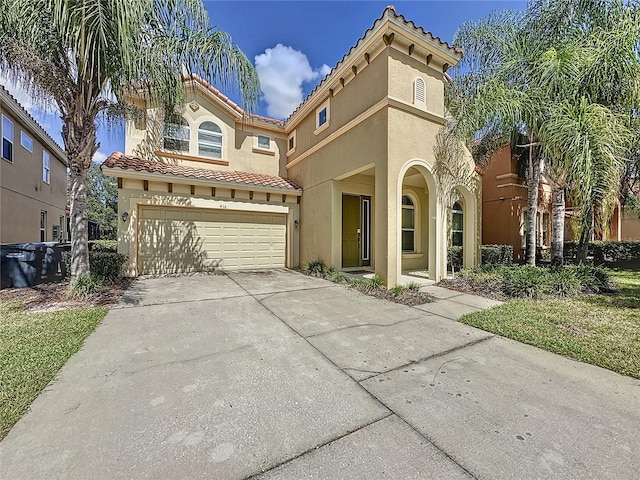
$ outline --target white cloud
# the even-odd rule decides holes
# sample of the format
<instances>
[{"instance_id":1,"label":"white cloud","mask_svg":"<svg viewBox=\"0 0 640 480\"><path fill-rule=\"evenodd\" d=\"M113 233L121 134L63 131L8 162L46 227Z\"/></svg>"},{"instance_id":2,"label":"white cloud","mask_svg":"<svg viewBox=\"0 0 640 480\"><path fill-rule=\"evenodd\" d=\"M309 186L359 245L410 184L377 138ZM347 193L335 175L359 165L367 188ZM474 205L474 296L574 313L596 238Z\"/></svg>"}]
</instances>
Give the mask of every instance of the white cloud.
<instances>
[{"instance_id":1,"label":"white cloud","mask_svg":"<svg viewBox=\"0 0 640 480\"><path fill-rule=\"evenodd\" d=\"M302 84L315 80L327 74L331 69L328 65L322 65L319 69L313 70L305 54L288 46L278 44L274 47L266 49L264 53L255 56L256 69L259 77L264 98L268 105L267 114L272 117L281 118L287 118L303 100L303 93Z\"/></svg>"},{"instance_id":2,"label":"white cloud","mask_svg":"<svg viewBox=\"0 0 640 480\"><path fill-rule=\"evenodd\" d=\"M92 162L99 164L100 164L107 158L107 154L104 153L99 150L97 151L96 151L92 159Z\"/></svg>"}]
</instances>

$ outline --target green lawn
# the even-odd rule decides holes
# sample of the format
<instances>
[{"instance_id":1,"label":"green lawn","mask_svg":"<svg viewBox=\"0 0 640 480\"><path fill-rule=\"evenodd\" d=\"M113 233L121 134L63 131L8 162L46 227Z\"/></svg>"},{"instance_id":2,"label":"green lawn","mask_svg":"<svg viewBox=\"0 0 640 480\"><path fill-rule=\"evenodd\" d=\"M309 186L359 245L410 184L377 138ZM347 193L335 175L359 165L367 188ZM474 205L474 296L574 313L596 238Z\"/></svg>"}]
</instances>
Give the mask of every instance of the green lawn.
<instances>
[{"instance_id":1,"label":"green lawn","mask_svg":"<svg viewBox=\"0 0 640 480\"><path fill-rule=\"evenodd\" d=\"M530 301L513 300L492 309L463 316L460 321L478 328L599 366L640 379L640 272L635 271L611 270L611 274L619 289L616 294L587 296L569 299Z\"/></svg>"},{"instance_id":2,"label":"green lawn","mask_svg":"<svg viewBox=\"0 0 640 480\"><path fill-rule=\"evenodd\" d=\"M0 302L0 439L7 435L10 429L27 410L33 401L54 377L70 356L77 352L87 337L107 313L107 308L93 308L41 313L33 313L24 310L20 302Z\"/></svg>"}]
</instances>

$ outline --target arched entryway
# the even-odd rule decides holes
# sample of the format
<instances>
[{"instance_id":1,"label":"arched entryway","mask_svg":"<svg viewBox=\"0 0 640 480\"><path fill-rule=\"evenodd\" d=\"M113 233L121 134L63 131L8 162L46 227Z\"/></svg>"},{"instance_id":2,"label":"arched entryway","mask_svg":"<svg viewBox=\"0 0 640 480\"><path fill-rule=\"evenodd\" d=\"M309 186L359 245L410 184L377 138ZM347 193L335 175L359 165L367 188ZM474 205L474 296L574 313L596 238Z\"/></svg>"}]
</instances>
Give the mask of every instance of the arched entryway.
<instances>
[{"instance_id":1,"label":"arched entryway","mask_svg":"<svg viewBox=\"0 0 640 480\"><path fill-rule=\"evenodd\" d=\"M397 203L397 262L398 270L396 279L403 275L412 275L433 280L439 279L438 274L436 248L437 244L436 225L437 214L436 209L437 203L435 181L429 165L421 160L413 160L404 165L398 178Z\"/></svg>"},{"instance_id":2,"label":"arched entryway","mask_svg":"<svg viewBox=\"0 0 640 480\"><path fill-rule=\"evenodd\" d=\"M476 225L477 211L477 205L474 197L466 187L461 186L457 186L452 189L450 194L448 226L448 245L453 246L462 247L463 255L463 268L472 268L476 263L477 230Z\"/></svg>"}]
</instances>

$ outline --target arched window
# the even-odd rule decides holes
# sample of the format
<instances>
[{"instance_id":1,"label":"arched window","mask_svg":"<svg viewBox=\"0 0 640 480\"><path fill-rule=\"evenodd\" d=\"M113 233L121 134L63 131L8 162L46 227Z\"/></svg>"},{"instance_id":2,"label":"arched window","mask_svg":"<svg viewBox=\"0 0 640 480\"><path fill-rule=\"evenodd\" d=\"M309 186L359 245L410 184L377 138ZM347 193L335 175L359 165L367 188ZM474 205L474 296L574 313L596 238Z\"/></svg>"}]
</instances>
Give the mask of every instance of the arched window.
<instances>
[{"instance_id":1,"label":"arched window","mask_svg":"<svg viewBox=\"0 0 640 480\"><path fill-rule=\"evenodd\" d=\"M421 78L417 78L414 82L414 104L420 105L424 105L426 101L425 86L425 81Z\"/></svg>"},{"instance_id":2,"label":"arched window","mask_svg":"<svg viewBox=\"0 0 640 480\"><path fill-rule=\"evenodd\" d=\"M412 198L407 195L402 195L402 251L406 253L412 253L416 251L415 246L415 213L416 209Z\"/></svg>"},{"instance_id":3,"label":"arched window","mask_svg":"<svg viewBox=\"0 0 640 480\"><path fill-rule=\"evenodd\" d=\"M180 123L173 123L169 122L164 125L163 140L164 149L168 151L183 152L189 153L190 128L188 123L184 118L180 118Z\"/></svg>"},{"instance_id":4,"label":"arched window","mask_svg":"<svg viewBox=\"0 0 640 480\"><path fill-rule=\"evenodd\" d=\"M452 246L463 246L463 209L459 202L455 202L452 208Z\"/></svg>"},{"instance_id":5,"label":"arched window","mask_svg":"<svg viewBox=\"0 0 640 480\"><path fill-rule=\"evenodd\" d=\"M220 159L222 158L222 131L218 125L209 121L201 123L198 130L198 155L211 158Z\"/></svg>"}]
</instances>

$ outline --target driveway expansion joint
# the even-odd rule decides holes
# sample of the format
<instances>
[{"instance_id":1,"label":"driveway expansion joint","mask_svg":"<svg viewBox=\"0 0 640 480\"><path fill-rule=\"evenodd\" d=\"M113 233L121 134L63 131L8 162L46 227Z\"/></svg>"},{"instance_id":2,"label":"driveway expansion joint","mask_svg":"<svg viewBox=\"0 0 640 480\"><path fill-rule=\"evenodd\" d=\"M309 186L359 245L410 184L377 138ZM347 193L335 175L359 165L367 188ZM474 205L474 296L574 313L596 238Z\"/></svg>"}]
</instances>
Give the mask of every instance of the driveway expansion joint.
<instances>
[{"instance_id":1,"label":"driveway expansion joint","mask_svg":"<svg viewBox=\"0 0 640 480\"><path fill-rule=\"evenodd\" d=\"M350 329L353 329L365 327L390 327L398 325L407 322L418 320L426 316L429 317L433 315L429 312L424 312L424 314L418 316L388 324L370 323L366 323L337 328L336 329L325 332L313 334L307 336L304 338L313 338L338 332Z\"/></svg>"},{"instance_id":2,"label":"driveway expansion joint","mask_svg":"<svg viewBox=\"0 0 640 480\"><path fill-rule=\"evenodd\" d=\"M258 479L261 475L292 462L314 451L329 445L342 439L356 432L390 417L394 415L394 413L390 412L389 413L350 430L343 434L322 443L314 446L299 454L277 464L266 468L243 479L244 480L253 480Z\"/></svg>"},{"instance_id":3,"label":"driveway expansion joint","mask_svg":"<svg viewBox=\"0 0 640 480\"><path fill-rule=\"evenodd\" d=\"M165 302L152 303L140 305L122 305L118 304L110 308L116 310L138 308L142 308L154 306L181 304L195 303L209 301L216 301L223 300L232 299L250 296L248 293L247 294L233 295L224 297L206 298L187 300L181 300L177 301Z\"/></svg>"},{"instance_id":4,"label":"driveway expansion joint","mask_svg":"<svg viewBox=\"0 0 640 480\"><path fill-rule=\"evenodd\" d=\"M441 357L446 355L466 348L471 347L484 342L491 339L496 338L496 335L490 334L465 344L450 348L450 349L425 357L420 358L414 361L409 362L405 364L379 373L379 374L360 380L360 382L364 382L364 381L379 375L389 374L389 373L421 363L431 359Z\"/></svg>"}]
</instances>

